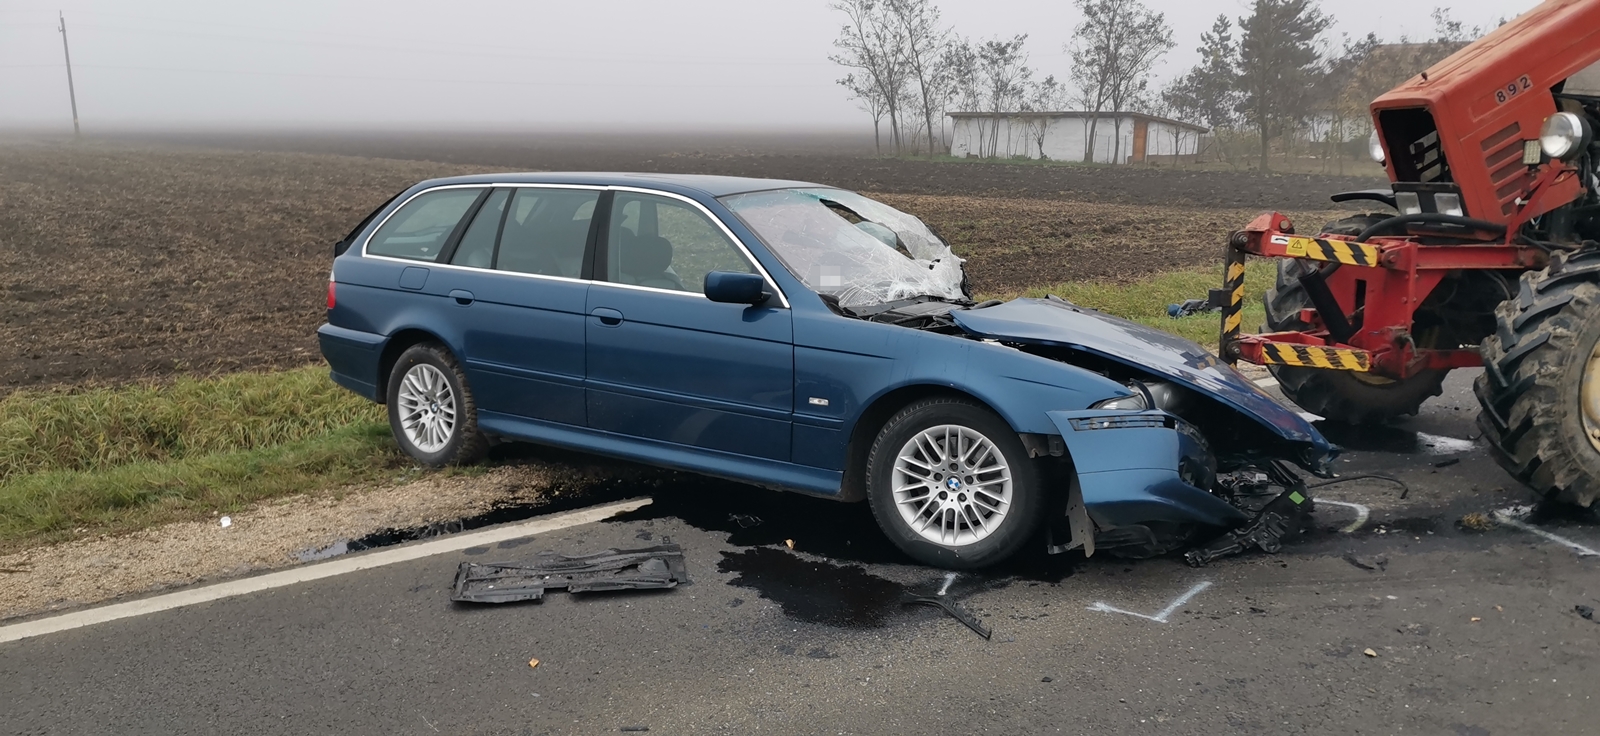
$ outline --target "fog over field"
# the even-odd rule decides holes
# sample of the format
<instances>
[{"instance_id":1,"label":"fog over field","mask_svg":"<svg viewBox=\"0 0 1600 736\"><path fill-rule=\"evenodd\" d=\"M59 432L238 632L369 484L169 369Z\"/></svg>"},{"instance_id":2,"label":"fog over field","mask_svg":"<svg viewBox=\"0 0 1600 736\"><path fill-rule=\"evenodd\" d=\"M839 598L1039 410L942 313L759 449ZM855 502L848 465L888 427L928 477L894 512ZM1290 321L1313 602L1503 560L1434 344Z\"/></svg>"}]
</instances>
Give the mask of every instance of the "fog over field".
<instances>
[{"instance_id":1,"label":"fog over field","mask_svg":"<svg viewBox=\"0 0 1600 736\"><path fill-rule=\"evenodd\" d=\"M827 60L844 17L822 0L775 2L768 0L604 0L589 3L507 0L447 4L414 0L288 0L251 4L172 0L40 2L0 1L0 127L67 130L71 121L57 10L64 12L70 41L78 105L85 132L118 128L472 128L835 130L865 131L871 124L837 83L845 71ZM937 5L958 34L974 40L1027 34L1031 63L1040 75L1067 76L1070 58L1062 49L1080 19L1074 5L1063 0L944 0ZM1429 13L1438 5L1468 25L1486 25L1534 6L1537 0L1455 0L1451 2L1394 2L1390 0L1324 0L1321 8L1337 20L1329 39L1375 32L1386 40L1423 37L1433 28ZM1176 46L1153 70L1158 84L1195 65L1200 34L1219 13L1237 18L1249 12L1245 0L1147 0L1171 25Z\"/></svg>"}]
</instances>

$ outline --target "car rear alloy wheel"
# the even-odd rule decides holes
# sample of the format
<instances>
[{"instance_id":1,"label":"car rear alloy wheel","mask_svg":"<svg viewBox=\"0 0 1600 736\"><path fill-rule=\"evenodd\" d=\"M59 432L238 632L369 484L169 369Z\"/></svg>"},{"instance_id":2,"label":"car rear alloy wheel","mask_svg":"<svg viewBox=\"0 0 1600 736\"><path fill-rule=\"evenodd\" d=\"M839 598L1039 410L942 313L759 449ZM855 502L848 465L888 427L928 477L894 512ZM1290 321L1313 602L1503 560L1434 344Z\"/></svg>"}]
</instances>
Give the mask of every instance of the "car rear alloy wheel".
<instances>
[{"instance_id":1,"label":"car rear alloy wheel","mask_svg":"<svg viewBox=\"0 0 1600 736\"><path fill-rule=\"evenodd\" d=\"M1012 481L1010 469L1004 457L987 437L971 428L955 425L939 425L918 433L903 445L899 452L894 471L895 502L901 518L923 539L937 544L964 545L984 539L1003 523L1011 507Z\"/></svg>"},{"instance_id":2,"label":"car rear alloy wheel","mask_svg":"<svg viewBox=\"0 0 1600 736\"><path fill-rule=\"evenodd\" d=\"M391 429L402 450L420 462L435 467L472 463L487 452L488 438L478 429L475 403L464 374L449 350L435 343L423 343L406 349L396 361L390 373L386 396Z\"/></svg>"},{"instance_id":3,"label":"car rear alloy wheel","mask_svg":"<svg viewBox=\"0 0 1600 736\"><path fill-rule=\"evenodd\" d=\"M1044 496L1038 463L1029 457L1019 437L1006 421L973 400L951 396L922 399L899 410L880 430L867 456L868 494L873 513L886 535L907 554L922 563L953 569L973 569L993 565L1013 555L1037 533L1043 520Z\"/></svg>"},{"instance_id":4,"label":"car rear alloy wheel","mask_svg":"<svg viewBox=\"0 0 1600 736\"><path fill-rule=\"evenodd\" d=\"M401 427L412 444L424 452L433 453L443 449L455 431L457 414L455 398L442 372L433 366L425 363L418 363L405 374L397 395Z\"/></svg>"}]
</instances>

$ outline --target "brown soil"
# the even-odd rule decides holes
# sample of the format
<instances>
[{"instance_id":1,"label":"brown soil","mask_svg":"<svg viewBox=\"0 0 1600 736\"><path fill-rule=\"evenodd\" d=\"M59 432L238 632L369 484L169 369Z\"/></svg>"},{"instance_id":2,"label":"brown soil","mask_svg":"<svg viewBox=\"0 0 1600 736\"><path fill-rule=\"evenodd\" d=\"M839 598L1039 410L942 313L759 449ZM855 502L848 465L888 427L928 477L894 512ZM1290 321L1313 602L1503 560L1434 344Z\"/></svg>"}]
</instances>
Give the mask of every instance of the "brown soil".
<instances>
[{"instance_id":1,"label":"brown soil","mask_svg":"<svg viewBox=\"0 0 1600 736\"><path fill-rule=\"evenodd\" d=\"M977 292L1005 293L1072 280L1125 280L1159 271L1218 263L1224 235L1247 220L1271 192L1304 209L1327 210L1322 195L1350 183L1322 177L1256 177L1150 170L915 162L863 158L832 151L783 154L499 145L492 139L463 143L437 138L429 151L414 139L367 139L267 140L280 148L341 146L361 153L507 162L504 166L367 158L320 152L218 150L156 143L12 141L0 145L0 389L31 385L115 382L133 378L301 365L319 360L313 331L321 322L331 244L387 197L420 179L501 168L640 169L800 178L864 190L925 219L947 237L968 261Z\"/></svg>"}]
</instances>

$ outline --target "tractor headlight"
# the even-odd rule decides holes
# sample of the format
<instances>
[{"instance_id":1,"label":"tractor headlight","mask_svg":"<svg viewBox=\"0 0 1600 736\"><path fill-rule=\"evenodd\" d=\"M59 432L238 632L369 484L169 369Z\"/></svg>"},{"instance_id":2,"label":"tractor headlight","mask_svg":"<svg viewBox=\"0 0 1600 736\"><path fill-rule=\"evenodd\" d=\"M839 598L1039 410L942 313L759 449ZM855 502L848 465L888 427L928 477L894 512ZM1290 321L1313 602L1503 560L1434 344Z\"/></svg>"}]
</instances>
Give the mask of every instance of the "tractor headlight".
<instances>
[{"instance_id":1,"label":"tractor headlight","mask_svg":"<svg viewBox=\"0 0 1600 736\"><path fill-rule=\"evenodd\" d=\"M1588 124L1582 117L1570 112L1559 112L1546 119L1540 132L1540 145L1543 152L1551 158L1566 161L1574 157L1587 148L1592 132Z\"/></svg>"},{"instance_id":2,"label":"tractor headlight","mask_svg":"<svg viewBox=\"0 0 1600 736\"><path fill-rule=\"evenodd\" d=\"M1377 130L1373 129L1368 142L1369 150L1369 154L1375 162L1381 164L1385 163L1386 157L1382 142Z\"/></svg>"}]
</instances>

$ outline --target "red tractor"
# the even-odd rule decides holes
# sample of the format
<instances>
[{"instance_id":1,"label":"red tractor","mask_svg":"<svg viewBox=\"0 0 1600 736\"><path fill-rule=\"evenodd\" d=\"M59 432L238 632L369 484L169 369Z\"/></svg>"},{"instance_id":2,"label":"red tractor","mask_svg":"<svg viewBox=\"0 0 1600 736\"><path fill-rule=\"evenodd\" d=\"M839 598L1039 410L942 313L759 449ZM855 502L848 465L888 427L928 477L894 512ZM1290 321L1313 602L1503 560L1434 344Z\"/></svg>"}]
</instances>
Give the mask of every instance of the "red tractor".
<instances>
[{"instance_id":1,"label":"red tractor","mask_svg":"<svg viewBox=\"0 0 1600 736\"><path fill-rule=\"evenodd\" d=\"M1600 86L1577 83L1600 72L1600 0L1548 0L1372 102L1372 154L1386 166L1392 188L1334 195L1335 202L1374 200L1397 212L1360 215L1329 223L1314 237L1297 235L1288 217L1264 213L1229 239L1220 349L1225 359L1267 365L1286 395L1306 410L1341 423L1382 422L1417 411L1453 368L1484 366L1474 388L1482 409L1478 422L1501 464L1516 478L1548 497L1588 507L1600 496L1600 142ZM1280 259L1275 286L1265 296L1268 334L1239 334L1245 258L1250 255Z\"/></svg>"}]
</instances>

